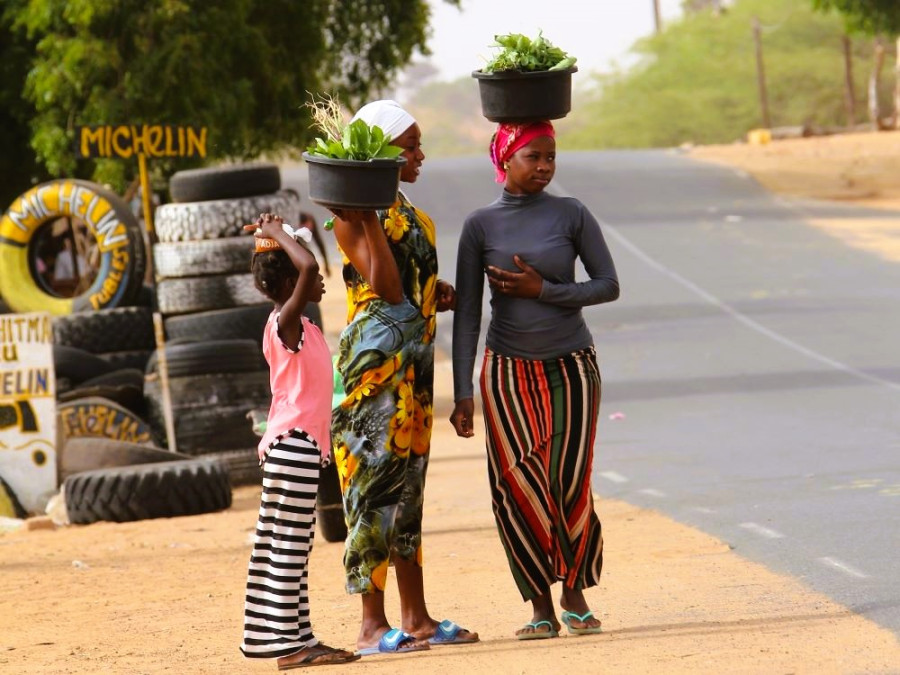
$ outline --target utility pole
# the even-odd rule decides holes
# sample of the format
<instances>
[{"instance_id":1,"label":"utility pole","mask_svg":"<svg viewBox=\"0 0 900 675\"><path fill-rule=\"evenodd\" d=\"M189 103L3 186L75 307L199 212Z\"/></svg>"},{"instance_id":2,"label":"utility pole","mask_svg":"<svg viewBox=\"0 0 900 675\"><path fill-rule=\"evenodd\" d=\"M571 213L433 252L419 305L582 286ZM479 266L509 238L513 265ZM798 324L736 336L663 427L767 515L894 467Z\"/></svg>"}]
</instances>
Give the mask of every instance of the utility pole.
<instances>
[{"instance_id":1,"label":"utility pole","mask_svg":"<svg viewBox=\"0 0 900 675\"><path fill-rule=\"evenodd\" d=\"M763 128L771 129L771 124L765 74L763 56L761 37L761 27L758 18L754 16L753 21L753 34L755 46L758 87L763 126Z\"/></svg>"},{"instance_id":2,"label":"utility pole","mask_svg":"<svg viewBox=\"0 0 900 675\"><path fill-rule=\"evenodd\" d=\"M656 34L661 33L662 29L662 22L660 6L660 0L653 0L654 13L655 25L655 30Z\"/></svg>"}]
</instances>

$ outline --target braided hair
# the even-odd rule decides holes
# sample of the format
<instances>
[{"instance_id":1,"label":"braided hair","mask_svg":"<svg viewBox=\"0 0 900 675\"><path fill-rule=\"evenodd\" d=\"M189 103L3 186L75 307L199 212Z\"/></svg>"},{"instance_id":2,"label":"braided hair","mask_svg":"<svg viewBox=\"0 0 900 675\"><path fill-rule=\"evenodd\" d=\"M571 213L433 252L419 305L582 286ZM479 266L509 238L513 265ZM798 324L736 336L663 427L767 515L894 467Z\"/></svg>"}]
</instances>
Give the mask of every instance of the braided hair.
<instances>
[{"instance_id":1,"label":"braided hair","mask_svg":"<svg viewBox=\"0 0 900 675\"><path fill-rule=\"evenodd\" d=\"M299 276L299 272L284 249L275 249L268 251L254 253L251 260L251 271L257 289L272 300L277 302L276 296L287 280L291 279L296 280Z\"/></svg>"}]
</instances>

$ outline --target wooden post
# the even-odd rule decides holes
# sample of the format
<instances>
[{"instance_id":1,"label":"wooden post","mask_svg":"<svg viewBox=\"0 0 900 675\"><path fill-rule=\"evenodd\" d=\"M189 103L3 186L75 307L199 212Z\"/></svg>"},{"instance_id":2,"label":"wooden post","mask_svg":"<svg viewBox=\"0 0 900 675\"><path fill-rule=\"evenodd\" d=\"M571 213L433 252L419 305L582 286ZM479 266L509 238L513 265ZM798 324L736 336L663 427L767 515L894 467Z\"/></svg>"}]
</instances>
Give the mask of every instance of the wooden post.
<instances>
[{"instance_id":1,"label":"wooden post","mask_svg":"<svg viewBox=\"0 0 900 675\"><path fill-rule=\"evenodd\" d=\"M875 130L880 130L882 125L879 97L879 81L885 58L885 49L881 38L877 37L874 41L873 46L874 53L872 70L871 71L868 86L868 108L870 120L874 126Z\"/></svg>"},{"instance_id":2,"label":"wooden post","mask_svg":"<svg viewBox=\"0 0 900 675\"><path fill-rule=\"evenodd\" d=\"M654 14L655 26L655 30L656 34L661 33L662 29L662 22L660 6L660 0L653 0Z\"/></svg>"},{"instance_id":3,"label":"wooden post","mask_svg":"<svg viewBox=\"0 0 900 675\"><path fill-rule=\"evenodd\" d=\"M757 76L759 97L760 103L763 128L771 129L771 124L765 74L762 46L761 37L761 26L757 17L753 17L753 34L755 46Z\"/></svg>"},{"instance_id":4,"label":"wooden post","mask_svg":"<svg viewBox=\"0 0 900 675\"><path fill-rule=\"evenodd\" d=\"M898 51L898 56L895 62L895 77L894 100L894 128L900 130L900 51ZM900 36L897 37L897 48L900 50Z\"/></svg>"},{"instance_id":5,"label":"wooden post","mask_svg":"<svg viewBox=\"0 0 900 675\"><path fill-rule=\"evenodd\" d=\"M174 427L174 420L168 371L167 357L165 347L164 324L162 315L158 312L154 312L153 317L155 340L157 348L157 362L156 366L162 397L163 417L167 440L167 449L171 452L177 452L177 439Z\"/></svg>"},{"instance_id":6,"label":"wooden post","mask_svg":"<svg viewBox=\"0 0 900 675\"><path fill-rule=\"evenodd\" d=\"M845 103L847 119L847 126L853 128L856 123L856 113L855 90L853 71L852 42L848 35L842 35L845 71Z\"/></svg>"},{"instance_id":7,"label":"wooden post","mask_svg":"<svg viewBox=\"0 0 900 675\"><path fill-rule=\"evenodd\" d=\"M151 206L152 204L150 182L147 167L146 157L143 153L138 155L139 163L139 171L142 194L142 204L146 231L150 237L151 241L155 239L154 234L154 229Z\"/></svg>"}]
</instances>

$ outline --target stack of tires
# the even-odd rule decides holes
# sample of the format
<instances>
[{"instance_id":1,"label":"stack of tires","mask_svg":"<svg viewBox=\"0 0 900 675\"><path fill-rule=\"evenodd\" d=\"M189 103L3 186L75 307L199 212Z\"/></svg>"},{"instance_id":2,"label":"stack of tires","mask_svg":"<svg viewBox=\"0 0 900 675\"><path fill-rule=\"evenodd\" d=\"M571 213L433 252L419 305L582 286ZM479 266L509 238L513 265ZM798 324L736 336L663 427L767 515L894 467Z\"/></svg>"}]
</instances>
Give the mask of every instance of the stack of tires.
<instances>
[{"instance_id":1,"label":"stack of tires","mask_svg":"<svg viewBox=\"0 0 900 675\"><path fill-rule=\"evenodd\" d=\"M232 498L227 466L221 461L178 455L153 446L153 432L144 418L146 409L143 394L144 369L155 346L152 318L152 290L143 284L148 256L142 226L121 197L92 182L62 178L35 186L17 198L0 219L0 290L5 298L0 311L51 313L57 400L57 441L55 446L58 484L64 485L67 515L72 523L84 524L100 520L123 521L197 514L227 508ZM41 269L37 241L61 221L93 237L97 254L95 279L81 293L65 298L56 292Z\"/></svg>"},{"instance_id":2,"label":"stack of tires","mask_svg":"<svg viewBox=\"0 0 900 675\"><path fill-rule=\"evenodd\" d=\"M179 171L170 178L169 189L172 201L156 209L155 226L158 242L152 246L157 304L164 321L167 365L176 449L188 455L213 455L228 461L233 484L258 482L261 476L255 451L257 440L246 414L253 409L267 409L270 401L267 367L260 348L265 323L273 304L256 289L249 268L253 249L252 236L243 230L244 225L254 223L262 211L280 214L288 222L298 222L301 203L296 193L281 190L280 168L273 164L250 164ZM167 442L161 385L155 356L147 366L144 390L150 424L161 442Z\"/></svg>"}]
</instances>

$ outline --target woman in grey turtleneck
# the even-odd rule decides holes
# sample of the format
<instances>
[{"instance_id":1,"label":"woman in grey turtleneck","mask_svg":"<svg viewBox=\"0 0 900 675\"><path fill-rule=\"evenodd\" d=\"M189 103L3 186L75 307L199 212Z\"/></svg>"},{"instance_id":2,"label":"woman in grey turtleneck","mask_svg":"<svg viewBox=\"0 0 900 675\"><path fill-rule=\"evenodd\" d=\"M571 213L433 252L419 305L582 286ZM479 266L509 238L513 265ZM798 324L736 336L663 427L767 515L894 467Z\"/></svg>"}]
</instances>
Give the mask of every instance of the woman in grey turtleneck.
<instances>
[{"instance_id":1,"label":"woman in grey turtleneck","mask_svg":"<svg viewBox=\"0 0 900 675\"><path fill-rule=\"evenodd\" d=\"M563 581L560 618L571 634L600 633L600 622L590 610L582 590L599 583L603 544L600 521L594 511L590 480L601 386L592 337L582 317L582 307L616 300L620 294L615 268L596 219L578 199L554 196L544 191L554 176L556 151L554 131L549 121L520 124L500 124L491 143L491 158L504 191L495 202L468 215L459 243L456 284L457 300L453 328L454 410L450 419L459 437L472 437L474 406L473 380L485 278L491 289L491 317L480 379L493 510L514 579L524 600L532 602L534 615L516 634L519 640L557 637L560 628L550 591L554 582ZM575 261L579 258L590 280L575 282Z\"/></svg>"}]
</instances>

